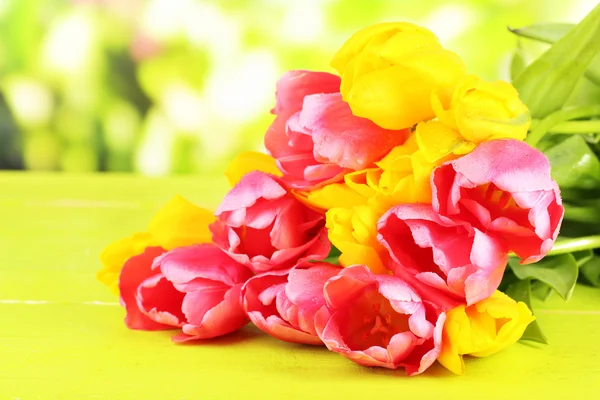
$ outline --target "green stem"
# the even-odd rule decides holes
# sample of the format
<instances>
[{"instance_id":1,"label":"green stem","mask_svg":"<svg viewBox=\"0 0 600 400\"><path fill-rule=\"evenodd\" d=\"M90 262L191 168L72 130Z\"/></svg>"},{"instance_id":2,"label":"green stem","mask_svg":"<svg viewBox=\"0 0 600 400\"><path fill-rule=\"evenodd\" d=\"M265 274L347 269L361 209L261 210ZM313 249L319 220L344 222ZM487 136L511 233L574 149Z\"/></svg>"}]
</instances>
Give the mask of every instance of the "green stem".
<instances>
[{"instance_id":1,"label":"green stem","mask_svg":"<svg viewBox=\"0 0 600 400\"><path fill-rule=\"evenodd\" d=\"M600 235L594 235L592 236L588 236L577 238L561 240L561 241L555 243L555 244L548 254L548 256L563 254L590 249L600 248Z\"/></svg>"},{"instance_id":2,"label":"green stem","mask_svg":"<svg viewBox=\"0 0 600 400\"><path fill-rule=\"evenodd\" d=\"M600 211L597 207L591 206L575 206L568 204L563 204L565 211L565 219L568 220L581 222L588 223L600 223Z\"/></svg>"},{"instance_id":3,"label":"green stem","mask_svg":"<svg viewBox=\"0 0 600 400\"><path fill-rule=\"evenodd\" d=\"M526 142L533 147L535 147L548 131L558 124L574 119L587 118L600 115L600 105L592 105L588 106L561 109L551 114L536 124L534 128L529 133L526 138Z\"/></svg>"},{"instance_id":4,"label":"green stem","mask_svg":"<svg viewBox=\"0 0 600 400\"><path fill-rule=\"evenodd\" d=\"M596 133L600 132L600 120L584 120L582 121L571 121L560 123L550 128L547 132L550 133L575 134L581 134Z\"/></svg>"}]
</instances>

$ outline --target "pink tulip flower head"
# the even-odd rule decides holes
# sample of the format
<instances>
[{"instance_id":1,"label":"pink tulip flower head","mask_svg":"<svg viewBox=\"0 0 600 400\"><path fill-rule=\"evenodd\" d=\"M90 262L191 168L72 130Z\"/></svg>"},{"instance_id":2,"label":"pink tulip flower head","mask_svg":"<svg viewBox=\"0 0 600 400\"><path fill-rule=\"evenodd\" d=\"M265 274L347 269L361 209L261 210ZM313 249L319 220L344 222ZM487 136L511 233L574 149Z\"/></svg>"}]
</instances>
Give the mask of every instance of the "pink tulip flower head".
<instances>
[{"instance_id":1,"label":"pink tulip flower head","mask_svg":"<svg viewBox=\"0 0 600 400\"><path fill-rule=\"evenodd\" d=\"M446 316L432 303L423 301L415 291L399 277L390 275L375 275L365 266L354 266L345 268L336 276L328 280L324 287L326 303L315 315L315 325L317 334L329 349L342 355L361 365L383 367L393 369L404 367L409 375L419 374L428 368L436 359L440 352L443 326Z\"/></svg>"},{"instance_id":2,"label":"pink tulip flower head","mask_svg":"<svg viewBox=\"0 0 600 400\"><path fill-rule=\"evenodd\" d=\"M240 301L241 286L253 275L249 269L231 259L217 247L211 244L177 248L166 253L162 248L154 247L147 248L145 252L128 260L122 269L119 282L122 302L127 312L125 323L131 329L152 330L182 328L183 333L172 338L178 342L195 339L205 339L220 336L237 330L248 322Z\"/></svg>"},{"instance_id":3,"label":"pink tulip flower head","mask_svg":"<svg viewBox=\"0 0 600 400\"><path fill-rule=\"evenodd\" d=\"M275 269L286 269L306 259L324 259L329 252L331 246L327 236L324 216L304 205L289 192L280 180L273 176L262 172L255 171L247 174L241 180L225 197L217 209L216 215L218 219L210 226L214 242L238 262L247 266L257 273Z\"/></svg>"},{"instance_id":4,"label":"pink tulip flower head","mask_svg":"<svg viewBox=\"0 0 600 400\"><path fill-rule=\"evenodd\" d=\"M246 267L238 263L213 244L204 244L174 249L157 258L153 263L154 268L159 268L163 276L179 291L184 294L180 309L184 317L179 324L182 328L182 333L173 337L173 341L180 342L191 340L213 338L236 331L247 323L248 319L242 307L241 300L241 289L244 283L252 276L252 272Z\"/></svg>"},{"instance_id":5,"label":"pink tulip flower head","mask_svg":"<svg viewBox=\"0 0 600 400\"><path fill-rule=\"evenodd\" d=\"M284 173L283 180L292 188L306 190L342 180L344 175L349 172L366 168L383 157L394 147L403 143L408 136L409 130L396 131L383 129L367 119L354 116L348 104L343 101L340 92L340 77L327 73L296 70L287 72L277 83L277 100L274 112L277 116L265 135L265 145L270 154L276 159L278 167Z\"/></svg>"},{"instance_id":6,"label":"pink tulip flower head","mask_svg":"<svg viewBox=\"0 0 600 400\"><path fill-rule=\"evenodd\" d=\"M468 229L463 225L441 220L435 213L430 205L422 204L404 204L393 207L378 222L378 240L388 251L394 263L389 266L394 274L411 283L422 296L426 296L421 289L421 285L415 285L413 279L438 290L456 301L470 305L487 298L496 290L501 280L509 257L499 239L485 234L476 228Z\"/></svg>"},{"instance_id":7,"label":"pink tulip flower head","mask_svg":"<svg viewBox=\"0 0 600 400\"><path fill-rule=\"evenodd\" d=\"M242 292L244 307L250 319L257 327L270 335L283 341L315 345L322 345L322 341L318 338L314 325L314 317L316 313L325 303L323 292L323 287L326 281L340 271L342 267L322 262L303 264L287 270L279 270L269 271L253 277L245 285Z\"/></svg>"},{"instance_id":8,"label":"pink tulip flower head","mask_svg":"<svg viewBox=\"0 0 600 400\"><path fill-rule=\"evenodd\" d=\"M522 263L531 263L540 260L552 247L558 235L564 212L558 186L551 177L549 160L541 152L520 141L514 140L495 140L479 144L474 151L434 170L432 177L433 208L442 217L495 236L500 239L508 251L512 251L522 259Z\"/></svg>"}]
</instances>

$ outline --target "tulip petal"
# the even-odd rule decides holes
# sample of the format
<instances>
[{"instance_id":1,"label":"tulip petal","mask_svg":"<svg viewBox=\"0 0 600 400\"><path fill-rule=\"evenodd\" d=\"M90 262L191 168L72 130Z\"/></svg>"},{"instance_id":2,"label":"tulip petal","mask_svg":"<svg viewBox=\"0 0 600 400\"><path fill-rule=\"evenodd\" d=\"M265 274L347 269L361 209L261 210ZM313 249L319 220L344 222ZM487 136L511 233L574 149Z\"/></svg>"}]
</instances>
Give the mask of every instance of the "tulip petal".
<instances>
[{"instance_id":1,"label":"tulip petal","mask_svg":"<svg viewBox=\"0 0 600 400\"><path fill-rule=\"evenodd\" d=\"M224 295L221 292L219 298L215 297L216 293L194 292L186 294L183 309L187 316L189 323L184 325L182 330L185 335L192 336L183 339L177 336L173 337L173 341L185 341L195 339L208 339L224 335L235 331L247 324L248 320L240 302L240 296L242 285L241 283L230 288ZM215 299L219 301L214 305Z\"/></svg>"},{"instance_id":2,"label":"tulip petal","mask_svg":"<svg viewBox=\"0 0 600 400\"><path fill-rule=\"evenodd\" d=\"M236 186L233 187L226 195L217 209L216 214L218 216L224 213L251 207L261 198L269 200L277 199L284 196L287 192L281 184L274 177L259 171L254 171L245 175Z\"/></svg>"},{"instance_id":3,"label":"tulip petal","mask_svg":"<svg viewBox=\"0 0 600 400\"><path fill-rule=\"evenodd\" d=\"M285 287L285 294L292 304L296 305L298 309L298 319L297 324L302 330L315 335L314 320L316 312L326 303L323 291L324 285L328 280L339 273L341 269L339 266L325 263L312 263L305 268L297 267L290 271L287 284Z\"/></svg>"},{"instance_id":4,"label":"tulip petal","mask_svg":"<svg viewBox=\"0 0 600 400\"><path fill-rule=\"evenodd\" d=\"M316 93L333 93L339 91L340 81L340 77L326 72L317 72L302 70L294 70L286 72L277 83L277 100L274 112L278 115L295 112L301 109L303 100L305 96Z\"/></svg>"},{"instance_id":5,"label":"tulip petal","mask_svg":"<svg viewBox=\"0 0 600 400\"><path fill-rule=\"evenodd\" d=\"M303 106L300 116L300 123L311 131L314 144L315 159L322 162L331 162L345 168L359 170L369 166L383 157L394 147L403 143L408 135L408 131L393 131L382 129L369 120L354 116L347 103L343 102L340 93L312 95L305 97Z\"/></svg>"},{"instance_id":6,"label":"tulip petal","mask_svg":"<svg viewBox=\"0 0 600 400\"><path fill-rule=\"evenodd\" d=\"M230 287L240 282L244 282L252 276L251 272L245 267L236 262L225 254L221 249L212 244L202 244L174 249L158 258L154 261L154 266L159 266L162 273L167 279L177 285L181 285L196 282L197 284L199 278L217 283Z\"/></svg>"},{"instance_id":7,"label":"tulip petal","mask_svg":"<svg viewBox=\"0 0 600 400\"><path fill-rule=\"evenodd\" d=\"M314 326L314 310L302 310L303 303L294 304L286 295L286 287L290 270L278 270L270 271L255 276L247 281L242 290L243 306L251 321L260 329L272 336L284 341L316 345L322 345L321 340L316 336ZM312 321L306 320L306 315L313 315ZM324 299L319 302L324 303Z\"/></svg>"},{"instance_id":8,"label":"tulip petal","mask_svg":"<svg viewBox=\"0 0 600 400\"><path fill-rule=\"evenodd\" d=\"M225 175L233 188L247 173L254 171L259 171L277 176L281 176L281 172L278 168L274 158L266 154L253 151L245 151L238 154L230 163L225 172Z\"/></svg>"},{"instance_id":9,"label":"tulip petal","mask_svg":"<svg viewBox=\"0 0 600 400\"><path fill-rule=\"evenodd\" d=\"M188 246L194 244L211 242L211 234L207 226L215 220L215 218L212 212L208 210L194 205L179 195L169 201L164 207L159 210L150 222L148 227L148 231L157 243L166 250L170 250L177 247Z\"/></svg>"},{"instance_id":10,"label":"tulip petal","mask_svg":"<svg viewBox=\"0 0 600 400\"><path fill-rule=\"evenodd\" d=\"M182 326L185 317L182 311L182 304L185 294L177 290L161 273L148 277L138 287L136 294L136 300L139 310L146 315L152 320L162 324L177 327Z\"/></svg>"},{"instance_id":11,"label":"tulip petal","mask_svg":"<svg viewBox=\"0 0 600 400\"><path fill-rule=\"evenodd\" d=\"M157 247L148 247L142 254L132 257L124 264L119 277L119 287L121 304L125 307L127 312L125 320L126 326L131 329L151 330L172 329L172 326L159 323L152 320L139 309L136 297L138 286L146 279L156 274L151 268L154 258L162 254L164 249Z\"/></svg>"},{"instance_id":12,"label":"tulip petal","mask_svg":"<svg viewBox=\"0 0 600 400\"><path fill-rule=\"evenodd\" d=\"M99 270L96 276L98 280L110 288L114 294L119 294L119 276L124 265L131 257L138 255L144 252L147 247L156 246L155 240L150 233L145 232L143 233L137 233L129 237L118 240L108 245L101 253L100 258L103 268Z\"/></svg>"}]
</instances>

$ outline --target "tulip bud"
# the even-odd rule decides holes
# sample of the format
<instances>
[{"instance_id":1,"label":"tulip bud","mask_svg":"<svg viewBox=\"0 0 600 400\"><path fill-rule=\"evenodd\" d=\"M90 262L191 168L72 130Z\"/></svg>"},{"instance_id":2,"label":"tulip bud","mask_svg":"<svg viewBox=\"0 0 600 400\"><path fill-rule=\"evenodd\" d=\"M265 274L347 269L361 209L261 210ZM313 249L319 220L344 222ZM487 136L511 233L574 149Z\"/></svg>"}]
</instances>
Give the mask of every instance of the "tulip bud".
<instances>
[{"instance_id":1,"label":"tulip bud","mask_svg":"<svg viewBox=\"0 0 600 400\"><path fill-rule=\"evenodd\" d=\"M462 137L471 142L478 143L489 140L500 139L509 139L524 140L530 124L530 112L520 99L516 90L510 83L502 81L485 82L475 75L466 75L459 81L453 94L449 110L440 110L443 103L439 96L433 96L433 107L440 120L458 131Z\"/></svg>"},{"instance_id":2,"label":"tulip bud","mask_svg":"<svg viewBox=\"0 0 600 400\"><path fill-rule=\"evenodd\" d=\"M525 329L535 318L525 303L517 302L501 292L496 291L489 298L467 307L463 305L450 310L446 315L446 320L443 331L442 350L437 360L445 367L457 374L461 374L465 371L463 356L468 354L477 357L485 357L498 352L519 340Z\"/></svg>"},{"instance_id":3,"label":"tulip bud","mask_svg":"<svg viewBox=\"0 0 600 400\"><path fill-rule=\"evenodd\" d=\"M431 94L434 90L449 94L458 80L466 71L461 59L454 53L443 49L435 35L426 29L409 23L384 23L371 26L358 32L347 41L332 60L332 65L341 75L341 91L344 101L348 102L354 115L372 120L376 124L386 129L402 129L410 127L417 123L434 117L430 99Z\"/></svg>"}]
</instances>

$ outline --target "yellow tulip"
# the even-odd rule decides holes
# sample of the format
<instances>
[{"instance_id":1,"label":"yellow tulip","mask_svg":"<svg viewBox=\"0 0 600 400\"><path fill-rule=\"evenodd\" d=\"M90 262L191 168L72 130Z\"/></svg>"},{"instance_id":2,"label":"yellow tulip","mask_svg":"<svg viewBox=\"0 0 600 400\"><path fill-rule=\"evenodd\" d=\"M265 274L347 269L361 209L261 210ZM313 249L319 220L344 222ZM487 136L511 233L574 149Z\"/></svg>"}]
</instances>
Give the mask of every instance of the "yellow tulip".
<instances>
[{"instance_id":1,"label":"yellow tulip","mask_svg":"<svg viewBox=\"0 0 600 400\"><path fill-rule=\"evenodd\" d=\"M118 281L121 269L127 260L133 256L143 253L147 247L152 247L157 245L151 234L147 232L140 232L126 238L120 239L108 245L101 253L100 258L103 267L96 275L97 279L108 287L114 294L119 295Z\"/></svg>"},{"instance_id":2,"label":"yellow tulip","mask_svg":"<svg viewBox=\"0 0 600 400\"><path fill-rule=\"evenodd\" d=\"M117 295L119 291L118 286L119 275L124 263L130 258L143 252L148 247L161 247L166 250L170 250L179 247L202 243L208 243L212 241L212 235L207 226L215 220L213 213L203 208L196 206L179 195L173 198L162 208L156 214L149 224L147 232L136 233L129 237L115 241L107 246L100 255L101 262L103 267L97 274L97 279L109 287Z\"/></svg>"},{"instance_id":3,"label":"yellow tulip","mask_svg":"<svg viewBox=\"0 0 600 400\"><path fill-rule=\"evenodd\" d=\"M485 82L475 75L468 75L461 78L453 92L452 99L448 107L444 107L443 93L433 93L432 98L432 106L440 122L448 127L457 131L463 138L476 144L489 140L500 139L509 139L524 140L531 122L529 110L520 99L517 91L510 83L502 81Z\"/></svg>"},{"instance_id":4,"label":"yellow tulip","mask_svg":"<svg viewBox=\"0 0 600 400\"><path fill-rule=\"evenodd\" d=\"M443 330L442 349L438 360L444 367L457 374L462 374L465 370L463 355L469 355L477 357L486 357L502 350L518 341L527 327L535 318L525 303L517 302L501 292L496 291L492 296L468 307L460 306L447 312L445 325Z\"/></svg>"},{"instance_id":5,"label":"yellow tulip","mask_svg":"<svg viewBox=\"0 0 600 400\"><path fill-rule=\"evenodd\" d=\"M306 205L320 212L324 212L332 208L337 207L349 208L366 203L368 199L350 187L345 183L334 183L312 191L292 191L296 198Z\"/></svg>"},{"instance_id":6,"label":"yellow tulip","mask_svg":"<svg viewBox=\"0 0 600 400\"><path fill-rule=\"evenodd\" d=\"M339 259L340 265L345 267L358 264L365 265L371 269L374 273L384 273L386 270L379 255L385 250L382 245L377 242L377 224L380 214L378 210L368 205L360 205L352 208L333 208L326 212L326 225L328 229L328 235L332 244L338 248L341 252Z\"/></svg>"},{"instance_id":7,"label":"yellow tulip","mask_svg":"<svg viewBox=\"0 0 600 400\"><path fill-rule=\"evenodd\" d=\"M429 184L429 175L437 164L431 163L421 157L417 145L416 135L412 134L404 144L395 148L372 168L346 174L344 184L332 184L312 192L304 194L303 201L313 207L327 210L326 219L330 241L341 251L340 264L344 266L364 264L378 274L386 271L380 255L386 251L377 240L377 222L387 210L400 203L431 202L431 190Z\"/></svg>"},{"instance_id":8,"label":"yellow tulip","mask_svg":"<svg viewBox=\"0 0 600 400\"><path fill-rule=\"evenodd\" d=\"M465 67L461 59L454 53L443 49L435 35L427 29L408 23L384 23L371 26L358 32L347 41L334 57L331 64L340 73L342 97L350 106L354 115L369 119L383 128L399 130L412 126L421 121L430 119L434 117L430 99L433 92L438 92L444 106L448 106L450 94L460 77L465 74Z\"/></svg>"},{"instance_id":9,"label":"yellow tulip","mask_svg":"<svg viewBox=\"0 0 600 400\"><path fill-rule=\"evenodd\" d=\"M263 153L252 151L245 151L238 154L231 162L225 172L225 174L231 186L235 186L241 179L245 175L250 172L257 170L277 176L283 175L277 166L274 158L269 155Z\"/></svg>"}]
</instances>

